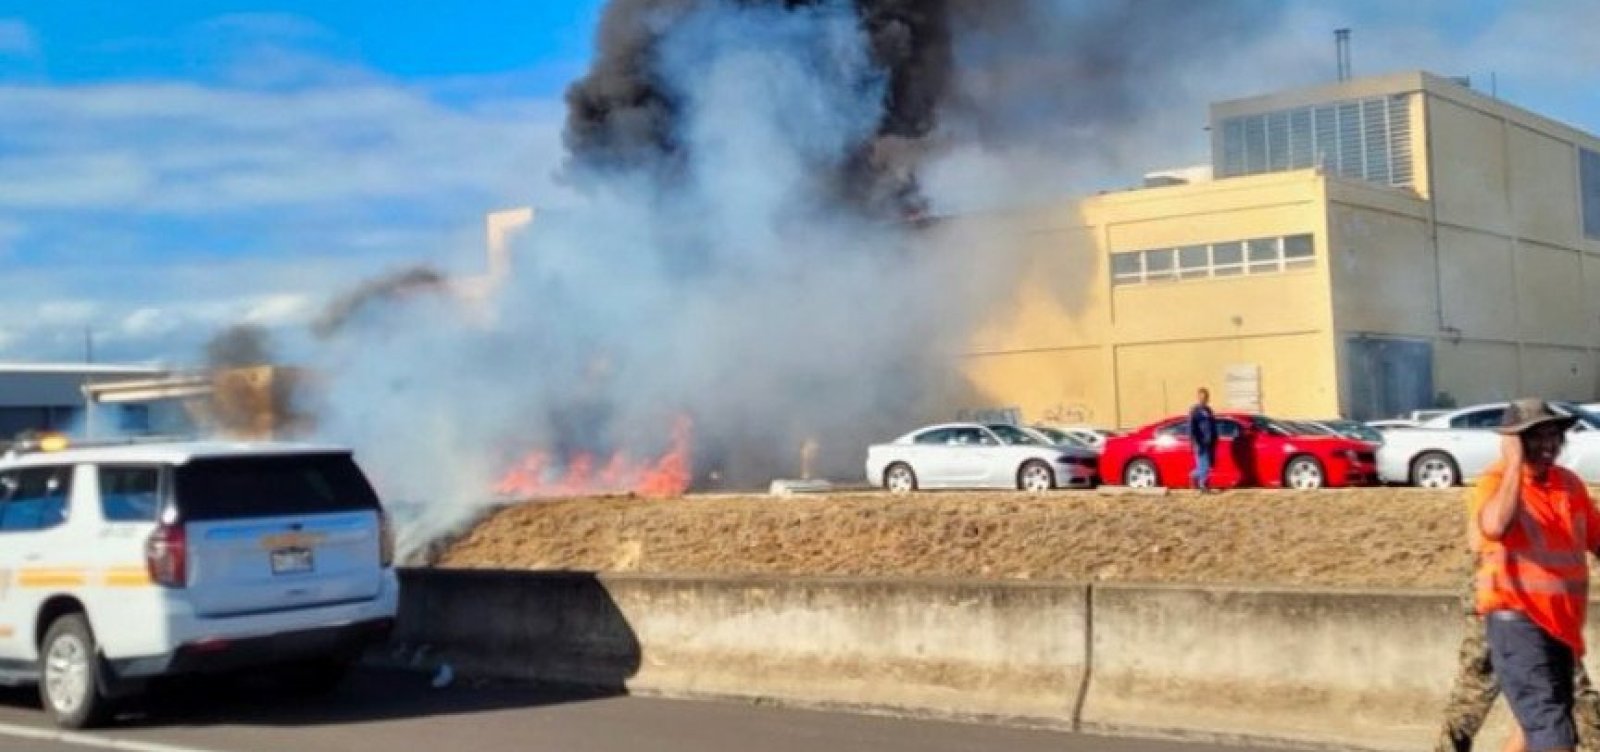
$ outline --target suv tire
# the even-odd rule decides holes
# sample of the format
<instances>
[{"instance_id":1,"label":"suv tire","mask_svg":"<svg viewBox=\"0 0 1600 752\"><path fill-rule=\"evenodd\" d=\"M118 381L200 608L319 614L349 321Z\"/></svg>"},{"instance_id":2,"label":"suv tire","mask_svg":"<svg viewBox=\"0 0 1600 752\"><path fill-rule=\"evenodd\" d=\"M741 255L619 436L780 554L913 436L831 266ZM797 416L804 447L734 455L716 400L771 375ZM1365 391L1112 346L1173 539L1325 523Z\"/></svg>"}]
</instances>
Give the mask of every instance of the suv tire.
<instances>
[{"instance_id":1,"label":"suv tire","mask_svg":"<svg viewBox=\"0 0 1600 752\"><path fill-rule=\"evenodd\" d=\"M39 692L42 704L60 727L71 729L82 729L102 724L110 715L110 701L101 690L102 680L98 648L85 615L80 612L63 614L52 622L40 647L40 673Z\"/></svg>"}]
</instances>

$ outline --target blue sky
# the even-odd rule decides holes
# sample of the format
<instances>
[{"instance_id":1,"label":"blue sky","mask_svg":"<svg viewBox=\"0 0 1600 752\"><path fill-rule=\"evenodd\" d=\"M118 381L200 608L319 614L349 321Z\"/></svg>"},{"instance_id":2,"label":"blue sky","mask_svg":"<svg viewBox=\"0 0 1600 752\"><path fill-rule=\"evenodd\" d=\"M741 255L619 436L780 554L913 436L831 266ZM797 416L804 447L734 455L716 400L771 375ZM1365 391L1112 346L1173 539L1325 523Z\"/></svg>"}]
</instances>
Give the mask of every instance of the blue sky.
<instances>
[{"instance_id":1,"label":"blue sky","mask_svg":"<svg viewBox=\"0 0 1600 752\"><path fill-rule=\"evenodd\" d=\"M0 0L0 267L7 271L9 305L0 307L0 360L74 359L82 355L85 329L92 330L102 359L188 359L210 331L237 320L282 327L304 319L327 296L379 271L419 262L470 272L482 264L482 214L489 209L520 204L558 205L569 198L553 174L560 164L561 92L587 65L600 1L492 0L463 4L335 0L275 3L151 1ZM1341 4L1308 1L1288 6L1280 29L1229 55L1216 71L1196 71L1193 101L1177 103L1177 117L1203 121L1205 101L1327 79L1332 70L1331 28L1352 26L1357 74L1417 68L1472 76L1483 89L1493 71L1502 97L1591 131L1600 131L1600 49L1590 38L1600 23L1600 3L1572 1L1399 4L1370 0ZM1205 156L1197 127L1194 140L1155 148L1127 174Z\"/></svg>"}]
</instances>

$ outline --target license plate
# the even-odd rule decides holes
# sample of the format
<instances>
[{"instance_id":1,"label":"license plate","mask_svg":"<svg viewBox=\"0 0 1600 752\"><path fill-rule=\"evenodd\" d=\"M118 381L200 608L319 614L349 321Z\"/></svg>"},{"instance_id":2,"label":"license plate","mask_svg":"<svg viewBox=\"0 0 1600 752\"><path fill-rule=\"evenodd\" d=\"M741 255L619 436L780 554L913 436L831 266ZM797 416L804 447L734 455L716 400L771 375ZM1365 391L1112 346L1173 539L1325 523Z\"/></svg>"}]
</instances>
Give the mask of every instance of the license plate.
<instances>
[{"instance_id":1,"label":"license plate","mask_svg":"<svg viewBox=\"0 0 1600 752\"><path fill-rule=\"evenodd\" d=\"M312 550L305 548L286 548L272 551L270 555L272 572L276 575L309 572L314 568Z\"/></svg>"}]
</instances>

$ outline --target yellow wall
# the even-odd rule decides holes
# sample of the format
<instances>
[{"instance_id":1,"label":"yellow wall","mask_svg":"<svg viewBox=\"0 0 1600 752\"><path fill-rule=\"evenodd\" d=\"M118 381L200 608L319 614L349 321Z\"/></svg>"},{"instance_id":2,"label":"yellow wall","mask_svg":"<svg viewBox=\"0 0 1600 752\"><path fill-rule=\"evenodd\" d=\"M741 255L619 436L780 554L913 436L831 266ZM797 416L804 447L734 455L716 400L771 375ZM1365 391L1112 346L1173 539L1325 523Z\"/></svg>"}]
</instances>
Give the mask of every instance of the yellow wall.
<instances>
[{"instance_id":1,"label":"yellow wall","mask_svg":"<svg viewBox=\"0 0 1600 752\"><path fill-rule=\"evenodd\" d=\"M980 396L971 404L961 405L965 409L1003 406L1020 408L1026 420L1062 424L1116 425L1116 414L1108 409L1115 399L1107 365L1107 350L1102 347L1090 346L1079 349L1060 349L1008 352L970 356L965 365L966 375Z\"/></svg>"},{"instance_id":2,"label":"yellow wall","mask_svg":"<svg viewBox=\"0 0 1600 752\"><path fill-rule=\"evenodd\" d=\"M1222 377L1229 365L1256 364L1261 370L1260 386L1263 412L1286 417L1324 418L1337 415L1338 407L1336 382L1332 377L1334 363L1328 339L1322 331L1302 334L1228 338L1215 340L1121 345L1116 350L1120 404L1118 409L1124 425L1139 425L1180 412L1193 403L1196 387L1207 386L1213 392L1214 404L1226 407Z\"/></svg>"},{"instance_id":3,"label":"yellow wall","mask_svg":"<svg viewBox=\"0 0 1600 752\"><path fill-rule=\"evenodd\" d=\"M1226 368L1253 363L1262 369L1263 409L1284 415L1325 416L1338 412L1331 340L1331 302L1324 263L1322 178L1309 171L1191 185L1116 193L1009 217L1031 228L1022 234L1026 264L1015 294L995 309L973 340L963 371L973 393L960 400L962 409L1018 408L1026 421L1086 422L1110 426L1133 426L1188 407L1197 386L1210 386L1221 404ZM1110 253L1298 234L1319 235L1318 261L1312 268L1249 276L1111 286Z\"/></svg>"}]
</instances>

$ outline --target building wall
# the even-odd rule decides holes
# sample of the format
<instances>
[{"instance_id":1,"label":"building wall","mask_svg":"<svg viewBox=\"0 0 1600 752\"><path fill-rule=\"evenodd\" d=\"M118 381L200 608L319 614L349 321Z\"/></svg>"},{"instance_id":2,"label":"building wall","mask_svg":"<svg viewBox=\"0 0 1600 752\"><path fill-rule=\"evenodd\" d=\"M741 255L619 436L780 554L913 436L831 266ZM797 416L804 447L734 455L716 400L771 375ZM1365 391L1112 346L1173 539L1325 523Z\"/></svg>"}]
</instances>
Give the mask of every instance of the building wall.
<instances>
[{"instance_id":1,"label":"building wall","mask_svg":"<svg viewBox=\"0 0 1600 752\"><path fill-rule=\"evenodd\" d=\"M1325 416L1337 413L1338 397L1332 339L1322 178L1312 170L1215 182L1108 194L1015 217L1034 229L1024 234L1026 269L1015 295L996 307L974 339L963 369L973 392L963 404L967 409L1017 409L1025 421L1133 426L1186 409L1199 386L1210 386L1219 403L1225 403L1224 377L1231 366L1252 365L1260 368L1261 408L1280 415ZM1316 260L1310 268L1244 276L1112 285L1110 258L1112 253L1305 234L1316 236Z\"/></svg>"},{"instance_id":2,"label":"building wall","mask_svg":"<svg viewBox=\"0 0 1600 752\"><path fill-rule=\"evenodd\" d=\"M1332 243L1335 324L1345 359L1357 350L1351 339L1373 336L1426 343L1432 352L1432 380L1435 394L1462 405L1526 394L1582 400L1596 397L1600 333L1591 323L1600 320L1600 246L1582 238L1577 172L1577 146L1596 148L1594 138L1437 78L1421 77L1424 129L1420 129L1423 185L1416 196L1339 181L1330 181L1329 236ZM1345 362L1341 390L1343 411L1365 416L1351 391L1351 362Z\"/></svg>"},{"instance_id":3,"label":"building wall","mask_svg":"<svg viewBox=\"0 0 1600 752\"><path fill-rule=\"evenodd\" d=\"M1584 238L1578 172L1578 147L1600 151L1596 138L1426 73L1408 73L1214 105L1212 119L1318 103L1410 92L1415 181L1411 189L1383 187L1306 170L1104 195L1023 219L1034 227L1026 249L1037 269L976 337L966 369L978 403L1016 407L1027 420L1067 418L1127 427L1176 411L1187 404L1196 385L1217 385L1230 365L1259 365L1263 410L1291 416L1348 415L1379 417L1376 411L1429 406L1441 398L1463 404L1528 394L1591 401L1600 390L1600 242ZM1111 253L1307 232L1315 235L1317 264L1309 269L1263 276L1112 285Z\"/></svg>"}]
</instances>

